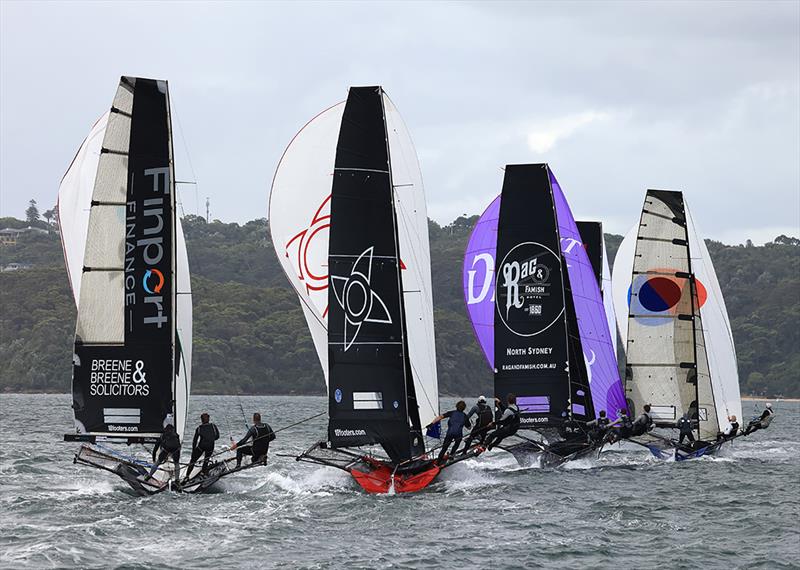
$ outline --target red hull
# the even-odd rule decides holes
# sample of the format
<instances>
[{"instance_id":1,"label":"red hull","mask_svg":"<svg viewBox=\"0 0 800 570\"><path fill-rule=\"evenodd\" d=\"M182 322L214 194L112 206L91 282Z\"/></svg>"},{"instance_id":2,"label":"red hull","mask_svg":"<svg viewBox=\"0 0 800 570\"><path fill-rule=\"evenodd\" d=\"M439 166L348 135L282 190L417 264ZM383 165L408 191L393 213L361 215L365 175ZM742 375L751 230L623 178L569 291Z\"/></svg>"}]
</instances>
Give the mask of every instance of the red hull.
<instances>
[{"instance_id":1,"label":"red hull","mask_svg":"<svg viewBox=\"0 0 800 570\"><path fill-rule=\"evenodd\" d=\"M373 494L385 494L389 492L392 486L393 470L389 465L380 462L370 461L368 465L372 468L369 472L361 471L355 468L349 471L357 483L366 491ZM419 473L407 475L394 475L394 492L399 493L415 492L425 488L437 477L441 470L439 466L432 464L429 468Z\"/></svg>"}]
</instances>

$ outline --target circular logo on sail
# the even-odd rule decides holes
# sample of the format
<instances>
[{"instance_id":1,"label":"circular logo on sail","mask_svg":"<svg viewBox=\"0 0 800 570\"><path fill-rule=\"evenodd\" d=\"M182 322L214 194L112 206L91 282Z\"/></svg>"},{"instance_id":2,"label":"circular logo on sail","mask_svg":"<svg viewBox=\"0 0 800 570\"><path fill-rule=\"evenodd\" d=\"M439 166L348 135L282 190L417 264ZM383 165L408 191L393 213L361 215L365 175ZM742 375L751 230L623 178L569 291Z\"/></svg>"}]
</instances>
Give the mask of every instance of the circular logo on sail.
<instances>
[{"instance_id":1,"label":"circular logo on sail","mask_svg":"<svg viewBox=\"0 0 800 570\"><path fill-rule=\"evenodd\" d=\"M675 276L678 270L674 268L653 268L646 273L635 276L628 293L628 301L630 312L639 324L650 326L658 326L670 324L671 320L662 317L683 314L690 315L692 311L690 296L690 284L688 278ZM696 310L703 306L707 299L707 289L700 280L696 279L697 293Z\"/></svg>"},{"instance_id":2,"label":"circular logo on sail","mask_svg":"<svg viewBox=\"0 0 800 570\"><path fill-rule=\"evenodd\" d=\"M146 292L152 295L160 293L165 282L165 278L161 271L155 268L151 268L146 271L143 277L142 284Z\"/></svg>"},{"instance_id":3,"label":"circular logo on sail","mask_svg":"<svg viewBox=\"0 0 800 570\"><path fill-rule=\"evenodd\" d=\"M337 388L334 393L334 397L336 402L341 403L343 395L341 389Z\"/></svg>"},{"instance_id":4,"label":"circular logo on sail","mask_svg":"<svg viewBox=\"0 0 800 570\"><path fill-rule=\"evenodd\" d=\"M553 276L560 275L561 267L560 256L544 245L534 242L524 242L513 247L506 255L498 266L495 285L496 297L496 310L502 322L514 334L527 337L537 335L551 326L562 314L564 310L562 293L559 280L553 288Z\"/></svg>"}]
</instances>

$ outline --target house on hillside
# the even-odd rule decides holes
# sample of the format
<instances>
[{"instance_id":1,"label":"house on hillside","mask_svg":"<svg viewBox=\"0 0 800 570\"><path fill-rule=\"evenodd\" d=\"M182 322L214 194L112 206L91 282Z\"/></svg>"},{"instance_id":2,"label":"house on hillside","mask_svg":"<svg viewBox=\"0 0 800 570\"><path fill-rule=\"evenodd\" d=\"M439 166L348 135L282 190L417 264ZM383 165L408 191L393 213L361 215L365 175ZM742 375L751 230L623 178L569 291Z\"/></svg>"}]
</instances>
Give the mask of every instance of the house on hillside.
<instances>
[{"instance_id":1,"label":"house on hillside","mask_svg":"<svg viewBox=\"0 0 800 570\"><path fill-rule=\"evenodd\" d=\"M25 228L18 229L14 228L7 228L0 230L0 246L11 246L16 245L18 239L22 234L30 233L49 234L49 231L44 229L29 226Z\"/></svg>"}]
</instances>

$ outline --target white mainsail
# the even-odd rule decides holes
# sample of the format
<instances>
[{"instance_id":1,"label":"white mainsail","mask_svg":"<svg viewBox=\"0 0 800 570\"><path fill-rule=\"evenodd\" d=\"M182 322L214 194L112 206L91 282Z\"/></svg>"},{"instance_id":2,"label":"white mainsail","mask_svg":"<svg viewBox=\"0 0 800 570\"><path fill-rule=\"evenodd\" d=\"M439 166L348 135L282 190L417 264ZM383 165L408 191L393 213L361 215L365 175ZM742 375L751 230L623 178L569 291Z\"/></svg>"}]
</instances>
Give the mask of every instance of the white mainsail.
<instances>
[{"instance_id":1,"label":"white mainsail","mask_svg":"<svg viewBox=\"0 0 800 570\"><path fill-rule=\"evenodd\" d=\"M345 104L341 102L317 115L296 134L282 156L273 179L269 207L269 221L272 240L282 267L299 298L327 383L328 377L327 315L328 293L328 245L332 178L339 131ZM428 224L422 179L416 153L408 131L393 103L384 93L383 98L386 124L389 135L389 149L399 235L409 352L422 425L429 423L438 413L438 383L436 368Z\"/></svg>"},{"instance_id":2,"label":"white mainsail","mask_svg":"<svg viewBox=\"0 0 800 570\"><path fill-rule=\"evenodd\" d=\"M612 293L612 283L605 238L601 230L602 258L601 291L606 318L612 340L612 344L614 351L614 355L617 356L618 344L618 340L617 326L614 309L614 297Z\"/></svg>"}]
</instances>

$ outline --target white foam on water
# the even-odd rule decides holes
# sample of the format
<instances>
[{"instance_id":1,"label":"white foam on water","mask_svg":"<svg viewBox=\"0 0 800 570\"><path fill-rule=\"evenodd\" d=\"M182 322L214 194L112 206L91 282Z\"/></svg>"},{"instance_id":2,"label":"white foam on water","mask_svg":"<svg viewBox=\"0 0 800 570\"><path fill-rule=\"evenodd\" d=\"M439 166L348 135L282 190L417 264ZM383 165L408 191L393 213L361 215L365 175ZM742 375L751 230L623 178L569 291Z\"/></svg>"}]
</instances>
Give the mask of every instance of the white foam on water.
<instances>
[{"instance_id":1,"label":"white foam on water","mask_svg":"<svg viewBox=\"0 0 800 570\"><path fill-rule=\"evenodd\" d=\"M501 483L498 479L489 474L489 471L478 467L479 463L475 461L468 460L454 464L442 471L439 477L440 481L444 483L448 491L468 491L474 489L482 490L486 488Z\"/></svg>"},{"instance_id":2,"label":"white foam on water","mask_svg":"<svg viewBox=\"0 0 800 570\"><path fill-rule=\"evenodd\" d=\"M346 472L330 467L322 467L303 475L292 477L271 471L267 478L268 483L286 492L299 495L331 496L333 491L342 490L351 490L353 486L352 478Z\"/></svg>"}]
</instances>

